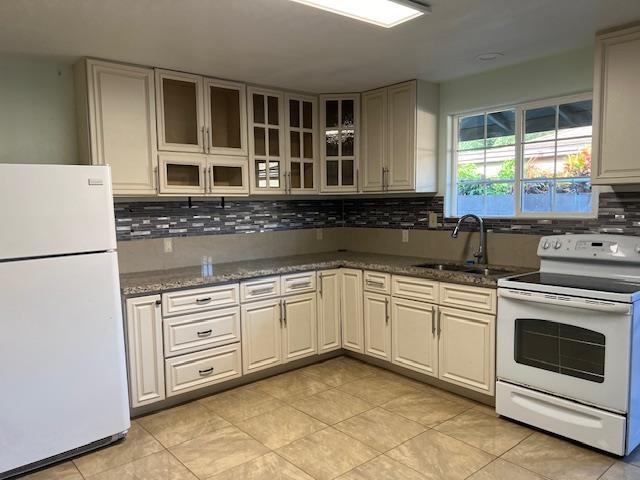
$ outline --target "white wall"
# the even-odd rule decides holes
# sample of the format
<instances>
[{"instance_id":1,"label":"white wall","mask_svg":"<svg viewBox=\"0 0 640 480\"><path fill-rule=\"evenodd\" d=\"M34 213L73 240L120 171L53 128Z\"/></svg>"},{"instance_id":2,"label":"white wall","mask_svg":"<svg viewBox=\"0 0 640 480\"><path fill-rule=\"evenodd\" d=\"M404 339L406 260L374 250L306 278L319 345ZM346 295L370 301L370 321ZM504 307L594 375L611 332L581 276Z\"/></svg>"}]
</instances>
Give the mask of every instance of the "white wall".
<instances>
[{"instance_id":1,"label":"white wall","mask_svg":"<svg viewBox=\"0 0 640 480\"><path fill-rule=\"evenodd\" d=\"M0 54L0 163L51 163L70 164L77 163L77 142L72 64L63 60L21 55Z\"/></svg>"},{"instance_id":2,"label":"white wall","mask_svg":"<svg viewBox=\"0 0 640 480\"><path fill-rule=\"evenodd\" d=\"M543 58L445 82L440 85L439 154L439 177L438 190L440 195L445 195L449 143L448 138L448 117L453 114L490 107L507 105L559 96L592 91L593 87L594 52L593 46L555 56Z\"/></svg>"}]
</instances>

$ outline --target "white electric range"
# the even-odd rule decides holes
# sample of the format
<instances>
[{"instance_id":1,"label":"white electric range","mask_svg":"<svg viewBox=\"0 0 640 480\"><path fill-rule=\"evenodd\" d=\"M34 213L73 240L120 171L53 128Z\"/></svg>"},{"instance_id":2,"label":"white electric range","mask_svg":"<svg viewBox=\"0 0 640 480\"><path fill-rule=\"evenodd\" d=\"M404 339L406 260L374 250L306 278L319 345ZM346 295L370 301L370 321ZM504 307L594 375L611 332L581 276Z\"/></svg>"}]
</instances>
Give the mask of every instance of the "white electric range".
<instances>
[{"instance_id":1,"label":"white electric range","mask_svg":"<svg viewBox=\"0 0 640 480\"><path fill-rule=\"evenodd\" d=\"M543 237L537 250L542 263L539 272L509 277L498 280L497 359L496 410L499 414L575 440L618 455L630 453L640 442L640 238L631 236L588 234Z\"/></svg>"}]
</instances>

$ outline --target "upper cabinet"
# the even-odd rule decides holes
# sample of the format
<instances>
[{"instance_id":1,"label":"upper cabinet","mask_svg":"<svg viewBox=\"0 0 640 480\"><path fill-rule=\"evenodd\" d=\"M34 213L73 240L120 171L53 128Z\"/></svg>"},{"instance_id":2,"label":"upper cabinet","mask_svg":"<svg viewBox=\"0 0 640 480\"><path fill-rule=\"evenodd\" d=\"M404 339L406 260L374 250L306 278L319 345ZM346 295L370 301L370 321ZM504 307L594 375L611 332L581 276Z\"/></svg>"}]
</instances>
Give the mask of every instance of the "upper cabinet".
<instances>
[{"instance_id":1,"label":"upper cabinet","mask_svg":"<svg viewBox=\"0 0 640 480\"><path fill-rule=\"evenodd\" d=\"M158 160L157 156L155 99L153 75L153 69L144 68L88 59L75 64L75 73L79 134L79 149L82 162L97 165L110 165L114 195L155 195L157 190L156 184Z\"/></svg>"},{"instance_id":2,"label":"upper cabinet","mask_svg":"<svg viewBox=\"0 0 640 480\"><path fill-rule=\"evenodd\" d=\"M329 193L353 193L358 191L358 176L360 105L360 94L343 94L341 95L321 95L320 100L320 121L322 138L321 143L321 191Z\"/></svg>"},{"instance_id":3,"label":"upper cabinet","mask_svg":"<svg viewBox=\"0 0 640 480\"><path fill-rule=\"evenodd\" d=\"M637 157L637 136L640 131L640 119L637 114L640 109L640 97L637 93L640 74L640 26L629 28L598 35L596 43L593 116L594 133L593 142L593 184L640 184L640 163Z\"/></svg>"},{"instance_id":4,"label":"upper cabinet","mask_svg":"<svg viewBox=\"0 0 640 480\"><path fill-rule=\"evenodd\" d=\"M248 91L249 103L249 153L251 193L262 194L286 194L285 184L284 125L284 94L280 92L249 87Z\"/></svg>"},{"instance_id":5,"label":"upper cabinet","mask_svg":"<svg viewBox=\"0 0 640 480\"><path fill-rule=\"evenodd\" d=\"M363 175L362 190L366 192L437 192L437 121L439 105L439 89L437 85L416 80L368 92L362 94L362 134L361 138L362 150L361 160Z\"/></svg>"},{"instance_id":6,"label":"upper cabinet","mask_svg":"<svg viewBox=\"0 0 640 480\"><path fill-rule=\"evenodd\" d=\"M313 193L317 192L317 101L316 97L290 94L286 94L285 98L286 110L286 161L286 188L289 193L298 194Z\"/></svg>"},{"instance_id":7,"label":"upper cabinet","mask_svg":"<svg viewBox=\"0 0 640 480\"><path fill-rule=\"evenodd\" d=\"M157 107L158 149L163 151L231 155L247 155L246 108L246 92L243 84L218 80L190 74L157 69L156 74L156 86L158 94Z\"/></svg>"}]
</instances>

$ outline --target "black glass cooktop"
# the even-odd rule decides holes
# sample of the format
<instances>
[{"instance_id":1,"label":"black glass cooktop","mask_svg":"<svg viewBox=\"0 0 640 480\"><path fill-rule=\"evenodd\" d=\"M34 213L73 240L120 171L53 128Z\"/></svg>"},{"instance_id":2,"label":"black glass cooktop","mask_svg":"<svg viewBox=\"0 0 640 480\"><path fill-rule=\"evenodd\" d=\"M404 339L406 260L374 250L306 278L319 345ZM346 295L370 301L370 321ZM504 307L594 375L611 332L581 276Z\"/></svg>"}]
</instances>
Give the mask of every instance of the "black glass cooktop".
<instances>
[{"instance_id":1,"label":"black glass cooktop","mask_svg":"<svg viewBox=\"0 0 640 480\"><path fill-rule=\"evenodd\" d=\"M532 284L539 284L549 286L555 286L582 289L623 294L632 294L640 291L640 283L627 282L623 281L603 278L538 272L509 279L511 281Z\"/></svg>"}]
</instances>

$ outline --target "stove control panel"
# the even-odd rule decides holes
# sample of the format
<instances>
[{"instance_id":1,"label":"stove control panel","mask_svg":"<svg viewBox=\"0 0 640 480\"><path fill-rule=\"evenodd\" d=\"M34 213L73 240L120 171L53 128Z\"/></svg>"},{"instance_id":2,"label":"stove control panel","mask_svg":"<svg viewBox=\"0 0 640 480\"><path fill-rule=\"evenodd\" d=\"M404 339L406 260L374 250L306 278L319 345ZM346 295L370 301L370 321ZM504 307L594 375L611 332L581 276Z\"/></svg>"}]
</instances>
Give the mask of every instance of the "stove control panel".
<instances>
[{"instance_id":1,"label":"stove control panel","mask_svg":"<svg viewBox=\"0 0 640 480\"><path fill-rule=\"evenodd\" d=\"M640 263L640 241L639 237L605 234L568 234L543 237L540 241L538 248L538 256L544 259L571 260L583 260L636 263Z\"/></svg>"}]
</instances>

